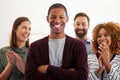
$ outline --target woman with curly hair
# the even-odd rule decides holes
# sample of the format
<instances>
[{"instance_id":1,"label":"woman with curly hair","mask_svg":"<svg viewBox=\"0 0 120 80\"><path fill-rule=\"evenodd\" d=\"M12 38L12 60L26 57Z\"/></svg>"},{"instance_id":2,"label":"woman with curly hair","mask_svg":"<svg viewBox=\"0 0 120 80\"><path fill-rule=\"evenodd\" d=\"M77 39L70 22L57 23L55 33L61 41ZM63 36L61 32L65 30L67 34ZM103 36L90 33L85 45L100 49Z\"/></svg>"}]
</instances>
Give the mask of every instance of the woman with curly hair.
<instances>
[{"instance_id":1,"label":"woman with curly hair","mask_svg":"<svg viewBox=\"0 0 120 80\"><path fill-rule=\"evenodd\" d=\"M108 22L106 23L101 24L95 25L97 26L93 29L93 33L92 37L93 35L92 48L93 54L89 55L88 54L88 59L89 75L89 80L120 80L120 25L117 23L112 22Z\"/></svg>"}]
</instances>

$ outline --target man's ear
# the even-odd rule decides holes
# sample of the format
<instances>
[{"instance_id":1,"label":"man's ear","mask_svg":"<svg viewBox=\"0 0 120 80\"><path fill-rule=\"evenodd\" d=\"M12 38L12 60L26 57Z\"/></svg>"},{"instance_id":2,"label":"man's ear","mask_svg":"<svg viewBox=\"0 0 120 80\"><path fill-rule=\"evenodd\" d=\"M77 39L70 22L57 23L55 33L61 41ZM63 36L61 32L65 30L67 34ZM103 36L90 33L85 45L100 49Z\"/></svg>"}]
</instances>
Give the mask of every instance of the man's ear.
<instances>
[{"instance_id":1,"label":"man's ear","mask_svg":"<svg viewBox=\"0 0 120 80\"><path fill-rule=\"evenodd\" d=\"M75 21L73 24L73 28L75 25Z\"/></svg>"},{"instance_id":2,"label":"man's ear","mask_svg":"<svg viewBox=\"0 0 120 80\"><path fill-rule=\"evenodd\" d=\"M69 18L69 16L66 17L66 22L68 22Z\"/></svg>"}]
</instances>

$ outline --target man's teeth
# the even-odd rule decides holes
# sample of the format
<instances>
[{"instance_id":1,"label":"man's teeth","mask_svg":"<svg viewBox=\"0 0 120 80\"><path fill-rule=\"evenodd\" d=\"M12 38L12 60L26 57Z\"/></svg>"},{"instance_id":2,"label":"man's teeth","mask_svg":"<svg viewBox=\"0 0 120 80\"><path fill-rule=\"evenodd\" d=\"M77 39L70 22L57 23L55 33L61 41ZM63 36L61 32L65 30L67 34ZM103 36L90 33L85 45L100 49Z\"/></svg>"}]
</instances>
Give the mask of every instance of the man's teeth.
<instances>
[{"instance_id":1,"label":"man's teeth","mask_svg":"<svg viewBox=\"0 0 120 80\"><path fill-rule=\"evenodd\" d=\"M57 26L57 28L61 26L62 25L55 25L56 28Z\"/></svg>"}]
</instances>

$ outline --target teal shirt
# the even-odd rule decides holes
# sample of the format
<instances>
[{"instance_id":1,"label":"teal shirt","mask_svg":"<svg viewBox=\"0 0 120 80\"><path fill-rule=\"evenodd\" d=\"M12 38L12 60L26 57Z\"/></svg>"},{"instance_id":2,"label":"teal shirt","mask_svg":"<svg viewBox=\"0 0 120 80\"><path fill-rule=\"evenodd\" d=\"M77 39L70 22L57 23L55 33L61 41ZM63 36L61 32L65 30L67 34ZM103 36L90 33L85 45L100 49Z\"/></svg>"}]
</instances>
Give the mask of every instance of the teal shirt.
<instances>
[{"instance_id":1,"label":"teal shirt","mask_svg":"<svg viewBox=\"0 0 120 80\"><path fill-rule=\"evenodd\" d=\"M25 63L27 52L28 52L28 48L27 47L19 48L16 47L12 48L8 46L6 47L4 47L0 49L0 73L2 73L5 68L7 64L6 53L8 50L12 50L13 51L19 55L20 55L20 56L23 60ZM15 66L16 62L15 60L15 64L14 64L11 72L8 78L8 80L24 80L24 74L20 71L18 70L16 64Z\"/></svg>"}]
</instances>

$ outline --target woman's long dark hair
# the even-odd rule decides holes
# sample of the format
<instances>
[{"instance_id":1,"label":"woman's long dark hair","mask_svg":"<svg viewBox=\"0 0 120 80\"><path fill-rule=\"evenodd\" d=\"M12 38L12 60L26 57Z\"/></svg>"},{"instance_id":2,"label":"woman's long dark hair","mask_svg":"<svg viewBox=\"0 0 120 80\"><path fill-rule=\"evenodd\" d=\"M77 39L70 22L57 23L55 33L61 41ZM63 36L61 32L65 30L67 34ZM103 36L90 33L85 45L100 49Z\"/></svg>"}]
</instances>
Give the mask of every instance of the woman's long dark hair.
<instances>
[{"instance_id":1,"label":"woman's long dark hair","mask_svg":"<svg viewBox=\"0 0 120 80\"><path fill-rule=\"evenodd\" d=\"M18 17L14 22L12 28L12 30L10 40L10 47L18 47L17 42L15 29L16 30L20 24L24 21L29 21L31 23L29 19L26 17ZM26 42L26 47L29 47L29 37L28 40Z\"/></svg>"}]
</instances>

